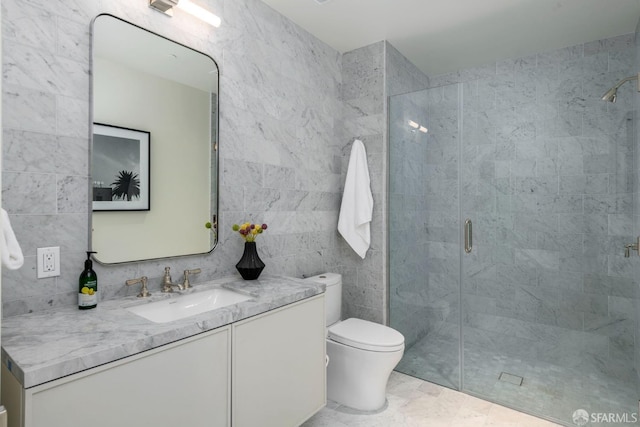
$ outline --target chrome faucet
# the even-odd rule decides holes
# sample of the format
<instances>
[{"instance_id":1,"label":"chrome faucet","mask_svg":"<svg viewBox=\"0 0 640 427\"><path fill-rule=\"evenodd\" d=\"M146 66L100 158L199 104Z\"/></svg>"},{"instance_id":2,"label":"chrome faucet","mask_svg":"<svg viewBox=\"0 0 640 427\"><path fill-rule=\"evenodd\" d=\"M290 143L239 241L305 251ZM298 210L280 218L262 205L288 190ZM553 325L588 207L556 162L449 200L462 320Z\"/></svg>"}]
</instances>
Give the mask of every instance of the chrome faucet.
<instances>
[{"instance_id":1,"label":"chrome faucet","mask_svg":"<svg viewBox=\"0 0 640 427\"><path fill-rule=\"evenodd\" d=\"M192 287L189 281L189 275L192 274L197 274L201 272L201 271L202 270L200 268L189 270L184 270L184 277L182 287L182 289L188 289Z\"/></svg>"},{"instance_id":2,"label":"chrome faucet","mask_svg":"<svg viewBox=\"0 0 640 427\"><path fill-rule=\"evenodd\" d=\"M162 290L160 290L164 293L169 293L174 291L173 287L175 287L179 290L183 290L183 285L172 283L172 281L170 273L170 267L165 267L165 273L163 279L162 286Z\"/></svg>"},{"instance_id":3,"label":"chrome faucet","mask_svg":"<svg viewBox=\"0 0 640 427\"><path fill-rule=\"evenodd\" d=\"M147 286L147 282L148 278L146 276L142 276L142 277L136 279L132 279L128 280L125 282L127 286L130 286L138 283L142 283L142 287L140 293L136 296L139 297L146 297L151 296L151 293L148 291Z\"/></svg>"}]
</instances>

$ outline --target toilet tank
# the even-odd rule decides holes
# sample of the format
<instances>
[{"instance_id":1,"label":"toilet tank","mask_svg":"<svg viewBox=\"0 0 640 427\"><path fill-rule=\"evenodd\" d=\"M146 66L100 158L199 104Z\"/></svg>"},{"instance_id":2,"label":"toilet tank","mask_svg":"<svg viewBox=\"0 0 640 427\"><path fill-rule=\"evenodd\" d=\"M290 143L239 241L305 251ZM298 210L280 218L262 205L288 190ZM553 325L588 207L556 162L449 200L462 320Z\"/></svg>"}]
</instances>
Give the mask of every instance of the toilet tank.
<instances>
[{"instance_id":1,"label":"toilet tank","mask_svg":"<svg viewBox=\"0 0 640 427\"><path fill-rule=\"evenodd\" d=\"M342 286L342 275L335 273L325 273L310 277L304 280L308 280L325 284L326 288L325 295L325 314L326 326L332 325L341 319Z\"/></svg>"}]
</instances>

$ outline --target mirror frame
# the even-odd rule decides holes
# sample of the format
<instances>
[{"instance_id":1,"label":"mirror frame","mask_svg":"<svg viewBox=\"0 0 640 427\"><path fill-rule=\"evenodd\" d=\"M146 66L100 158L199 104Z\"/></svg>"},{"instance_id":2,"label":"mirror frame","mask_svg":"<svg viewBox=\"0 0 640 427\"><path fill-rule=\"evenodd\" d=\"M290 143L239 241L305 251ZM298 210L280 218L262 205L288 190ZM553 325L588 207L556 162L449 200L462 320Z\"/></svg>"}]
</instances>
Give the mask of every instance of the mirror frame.
<instances>
[{"instance_id":1,"label":"mirror frame","mask_svg":"<svg viewBox=\"0 0 640 427\"><path fill-rule=\"evenodd\" d=\"M92 19L90 27L90 49L89 68L90 72L89 115L88 189L88 214L89 226L88 247L93 251L93 209L92 158L94 141L93 130L95 117L94 112L95 95L94 86L95 82L94 75L95 62L94 58L95 50L95 21L101 17L110 17L150 34L209 58L216 67L216 83L217 89L215 103L216 110L215 115L215 128L210 134L209 144L211 151L210 168L215 171L215 177L211 176L212 183L210 191L215 191L215 196L210 199L212 203L209 219L212 225L211 249L204 252L189 253L172 255L165 257L145 258L107 263L99 260L92 254L92 258L101 265L109 266L148 261L189 256L203 255L213 252L219 244L219 205L220 195L219 191L220 183L219 157L220 91L220 68L217 62L212 56L131 22L109 13L100 13Z\"/></svg>"}]
</instances>

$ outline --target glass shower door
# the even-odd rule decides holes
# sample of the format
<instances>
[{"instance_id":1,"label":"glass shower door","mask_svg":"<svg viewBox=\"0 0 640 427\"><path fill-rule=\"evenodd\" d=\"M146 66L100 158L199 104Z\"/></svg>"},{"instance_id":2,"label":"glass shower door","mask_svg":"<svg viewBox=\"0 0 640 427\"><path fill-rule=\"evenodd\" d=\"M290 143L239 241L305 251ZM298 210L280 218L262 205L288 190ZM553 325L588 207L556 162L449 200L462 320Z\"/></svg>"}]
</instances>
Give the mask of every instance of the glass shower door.
<instances>
[{"instance_id":1,"label":"glass shower door","mask_svg":"<svg viewBox=\"0 0 640 427\"><path fill-rule=\"evenodd\" d=\"M405 335L405 355L395 370L454 389L460 389L460 270L460 169L461 109L462 85L451 85L403 95L390 97L390 144L389 148L390 170L389 225L390 325Z\"/></svg>"}]
</instances>

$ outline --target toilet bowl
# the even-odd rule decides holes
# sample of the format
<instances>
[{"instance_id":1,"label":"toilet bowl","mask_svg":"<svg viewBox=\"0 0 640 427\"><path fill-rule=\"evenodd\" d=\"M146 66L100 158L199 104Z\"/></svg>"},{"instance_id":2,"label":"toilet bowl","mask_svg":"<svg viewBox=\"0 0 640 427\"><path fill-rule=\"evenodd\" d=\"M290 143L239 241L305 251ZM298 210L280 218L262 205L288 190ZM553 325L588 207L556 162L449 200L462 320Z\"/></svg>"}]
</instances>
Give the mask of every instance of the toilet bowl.
<instances>
[{"instance_id":1,"label":"toilet bowl","mask_svg":"<svg viewBox=\"0 0 640 427\"><path fill-rule=\"evenodd\" d=\"M362 411L374 411L383 407L386 400L386 386L391 373L402 357L404 350L404 338L401 333L389 327L357 318L350 318L340 322L342 281L341 275L334 273L326 273L306 279L326 284L325 296L327 335L327 353L329 360L327 368L327 398L337 403Z\"/></svg>"}]
</instances>

